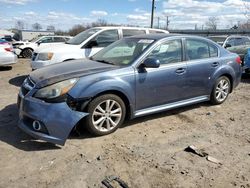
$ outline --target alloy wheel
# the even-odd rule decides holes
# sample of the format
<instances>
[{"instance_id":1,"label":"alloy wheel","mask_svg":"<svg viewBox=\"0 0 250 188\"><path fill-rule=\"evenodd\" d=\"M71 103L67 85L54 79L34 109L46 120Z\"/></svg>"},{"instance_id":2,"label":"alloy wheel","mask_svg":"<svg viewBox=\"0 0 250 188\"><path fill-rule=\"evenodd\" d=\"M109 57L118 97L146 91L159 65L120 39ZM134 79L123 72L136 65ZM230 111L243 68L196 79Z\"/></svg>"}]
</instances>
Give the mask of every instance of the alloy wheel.
<instances>
[{"instance_id":1,"label":"alloy wheel","mask_svg":"<svg viewBox=\"0 0 250 188\"><path fill-rule=\"evenodd\" d=\"M107 132L113 129L118 125L121 120L123 111L122 112L122 108L118 102L114 100L108 99L104 101L103 101L97 105L93 112L92 117L92 122L96 129L102 132Z\"/></svg>"},{"instance_id":2,"label":"alloy wheel","mask_svg":"<svg viewBox=\"0 0 250 188\"><path fill-rule=\"evenodd\" d=\"M229 84L228 80L224 79L223 79L221 80L220 80L216 88L215 93L216 99L220 102L224 101L227 97L229 93L230 82Z\"/></svg>"}]
</instances>

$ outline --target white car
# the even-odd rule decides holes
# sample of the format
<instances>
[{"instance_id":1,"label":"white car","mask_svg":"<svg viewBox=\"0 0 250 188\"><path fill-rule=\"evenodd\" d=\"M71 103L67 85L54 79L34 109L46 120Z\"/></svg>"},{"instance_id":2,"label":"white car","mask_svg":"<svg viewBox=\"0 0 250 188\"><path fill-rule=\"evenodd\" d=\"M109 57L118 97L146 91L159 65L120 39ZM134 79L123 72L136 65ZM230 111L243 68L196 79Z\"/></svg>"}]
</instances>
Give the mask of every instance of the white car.
<instances>
[{"instance_id":1,"label":"white car","mask_svg":"<svg viewBox=\"0 0 250 188\"><path fill-rule=\"evenodd\" d=\"M43 37L36 38L30 41L31 42L26 41L28 42L19 41L13 44L14 49L15 53L19 56L23 56L25 58L31 58L32 56L32 52L38 48L40 46L49 46L49 44L58 43L64 43L73 37L65 36L41 36Z\"/></svg>"},{"instance_id":2,"label":"white car","mask_svg":"<svg viewBox=\"0 0 250 188\"><path fill-rule=\"evenodd\" d=\"M14 64L17 62L17 56L14 54L13 49L11 45L7 43L1 43L0 46L0 66L5 66L9 65Z\"/></svg>"},{"instance_id":3,"label":"white car","mask_svg":"<svg viewBox=\"0 0 250 188\"><path fill-rule=\"evenodd\" d=\"M34 52L32 58L31 66L32 70L34 70L52 64L70 60L84 58L89 57L93 55L105 47L114 42L124 37L142 34L157 33L170 33L165 30L147 28L127 27L95 27L90 29L89 29L80 33L73 38L68 41L64 44L47 46L37 48Z\"/></svg>"}]
</instances>

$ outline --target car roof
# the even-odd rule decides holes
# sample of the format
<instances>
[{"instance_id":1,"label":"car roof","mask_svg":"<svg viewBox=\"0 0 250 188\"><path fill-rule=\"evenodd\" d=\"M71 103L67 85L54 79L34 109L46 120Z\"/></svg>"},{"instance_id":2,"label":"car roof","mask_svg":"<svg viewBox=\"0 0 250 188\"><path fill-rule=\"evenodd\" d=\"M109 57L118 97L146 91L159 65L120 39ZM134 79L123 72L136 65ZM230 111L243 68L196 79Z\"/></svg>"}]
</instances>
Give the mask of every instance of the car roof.
<instances>
[{"instance_id":1,"label":"car roof","mask_svg":"<svg viewBox=\"0 0 250 188\"><path fill-rule=\"evenodd\" d=\"M250 36L242 35L216 35L212 36L208 36L211 37L220 38L225 37L223 38L234 37L248 37Z\"/></svg>"},{"instance_id":2,"label":"car roof","mask_svg":"<svg viewBox=\"0 0 250 188\"><path fill-rule=\"evenodd\" d=\"M206 38L198 36L193 35L179 34L170 33L172 34L163 33L161 34L158 33L156 34L147 34L137 35L129 37L130 38L140 38L147 39L156 40L160 40L164 38L177 37L181 38L185 37L190 38L202 39L206 39Z\"/></svg>"},{"instance_id":3,"label":"car roof","mask_svg":"<svg viewBox=\"0 0 250 188\"><path fill-rule=\"evenodd\" d=\"M167 30L159 29L152 28L140 27L135 27L121 26L103 26L101 27L96 27L94 28L107 29L115 29L119 28L124 29L146 29L160 31L164 31L169 32Z\"/></svg>"}]
</instances>

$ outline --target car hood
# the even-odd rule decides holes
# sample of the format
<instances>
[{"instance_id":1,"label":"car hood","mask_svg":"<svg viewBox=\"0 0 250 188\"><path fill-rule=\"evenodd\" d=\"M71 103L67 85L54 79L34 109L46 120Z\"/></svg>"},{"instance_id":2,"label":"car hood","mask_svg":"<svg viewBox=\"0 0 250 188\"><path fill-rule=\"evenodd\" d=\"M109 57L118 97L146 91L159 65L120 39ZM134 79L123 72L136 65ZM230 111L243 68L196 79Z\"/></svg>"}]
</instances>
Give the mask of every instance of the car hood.
<instances>
[{"instance_id":1,"label":"car hood","mask_svg":"<svg viewBox=\"0 0 250 188\"><path fill-rule=\"evenodd\" d=\"M72 78L77 78L92 74L93 74L119 68L118 66L96 62L97 61L93 61L86 59L80 59L78 60L73 60L51 65L37 70L31 73L30 72L30 76L31 80L35 82L36 88L40 88L49 85L65 80Z\"/></svg>"},{"instance_id":2,"label":"car hood","mask_svg":"<svg viewBox=\"0 0 250 188\"><path fill-rule=\"evenodd\" d=\"M59 52L73 52L77 49L80 49L78 45L73 45L62 43L51 43L48 45L43 45L36 49L35 52L36 53L46 53L50 52L54 53Z\"/></svg>"}]
</instances>

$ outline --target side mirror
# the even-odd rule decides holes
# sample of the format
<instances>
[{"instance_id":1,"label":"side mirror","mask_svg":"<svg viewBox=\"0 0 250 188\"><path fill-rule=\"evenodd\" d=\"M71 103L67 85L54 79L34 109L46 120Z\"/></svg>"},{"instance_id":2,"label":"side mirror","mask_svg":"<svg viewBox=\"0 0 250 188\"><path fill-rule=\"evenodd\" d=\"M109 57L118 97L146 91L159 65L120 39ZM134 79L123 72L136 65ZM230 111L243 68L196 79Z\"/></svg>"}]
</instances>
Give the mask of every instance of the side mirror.
<instances>
[{"instance_id":1,"label":"side mirror","mask_svg":"<svg viewBox=\"0 0 250 188\"><path fill-rule=\"evenodd\" d=\"M41 41L38 41L37 43L38 47L41 43Z\"/></svg>"},{"instance_id":2,"label":"side mirror","mask_svg":"<svg viewBox=\"0 0 250 188\"><path fill-rule=\"evenodd\" d=\"M231 45L227 43L225 46L225 48L233 47Z\"/></svg>"},{"instance_id":3,"label":"side mirror","mask_svg":"<svg viewBox=\"0 0 250 188\"><path fill-rule=\"evenodd\" d=\"M142 65L146 68L156 68L160 67L160 61L158 59L152 58L148 58L146 59L145 59Z\"/></svg>"},{"instance_id":4,"label":"side mirror","mask_svg":"<svg viewBox=\"0 0 250 188\"><path fill-rule=\"evenodd\" d=\"M86 48L91 48L97 46L98 46L98 44L96 40L93 40L89 42L88 43L86 46Z\"/></svg>"}]
</instances>

